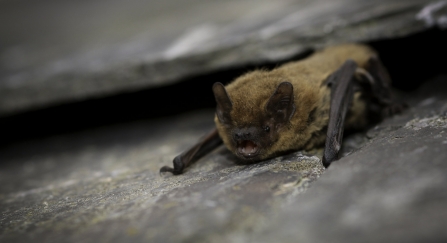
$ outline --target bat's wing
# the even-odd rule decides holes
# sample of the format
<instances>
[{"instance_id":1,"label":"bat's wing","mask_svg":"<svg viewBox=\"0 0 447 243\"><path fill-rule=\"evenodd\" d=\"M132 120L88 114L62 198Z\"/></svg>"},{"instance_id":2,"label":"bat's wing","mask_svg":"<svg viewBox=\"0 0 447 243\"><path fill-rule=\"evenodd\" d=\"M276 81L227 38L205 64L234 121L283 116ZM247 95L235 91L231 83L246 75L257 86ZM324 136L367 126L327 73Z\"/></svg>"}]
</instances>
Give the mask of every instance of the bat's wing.
<instances>
[{"instance_id":1,"label":"bat's wing","mask_svg":"<svg viewBox=\"0 0 447 243\"><path fill-rule=\"evenodd\" d=\"M325 146L323 157L323 166L328 167L331 163L331 162L337 159L343 136L344 126L344 122L348 109L353 97L354 92L353 83L355 72L357 68L357 64L352 60L347 60L338 70L328 77L327 84L331 89L330 113Z\"/></svg>"},{"instance_id":2,"label":"bat's wing","mask_svg":"<svg viewBox=\"0 0 447 243\"><path fill-rule=\"evenodd\" d=\"M323 165L327 167L338 158L338 153L340 149L343 136L344 126L344 121L348 109L353 97L355 87L354 82L356 82L357 87L361 86L367 90L370 97L371 102L370 106L371 112L384 116L388 116L394 114L399 113L406 108L406 104L401 104L394 102L391 91L391 80L386 69L376 56L372 56L368 61L367 65L365 70L361 68L357 68L357 64L352 60L348 60L335 72L328 78L327 83L331 90L331 100L330 113L327 134L323 159ZM363 80L355 78L356 74L363 76Z\"/></svg>"},{"instance_id":3,"label":"bat's wing","mask_svg":"<svg viewBox=\"0 0 447 243\"><path fill-rule=\"evenodd\" d=\"M398 113L402 112L407 106L406 104L395 102L394 98L391 92L391 80L389 75L386 69L377 56L373 56L368 60L367 67L367 71L372 77L372 82L370 83L371 95L373 96L373 100L380 108L379 114L383 117L386 117Z\"/></svg>"},{"instance_id":4,"label":"bat's wing","mask_svg":"<svg viewBox=\"0 0 447 243\"><path fill-rule=\"evenodd\" d=\"M183 173L183 170L193 162L205 154L209 152L219 146L223 142L218 134L217 129L215 129L203 138L195 145L193 147L174 158L173 163L173 168L165 166L160 169L160 173L166 172L170 172L176 175Z\"/></svg>"}]
</instances>

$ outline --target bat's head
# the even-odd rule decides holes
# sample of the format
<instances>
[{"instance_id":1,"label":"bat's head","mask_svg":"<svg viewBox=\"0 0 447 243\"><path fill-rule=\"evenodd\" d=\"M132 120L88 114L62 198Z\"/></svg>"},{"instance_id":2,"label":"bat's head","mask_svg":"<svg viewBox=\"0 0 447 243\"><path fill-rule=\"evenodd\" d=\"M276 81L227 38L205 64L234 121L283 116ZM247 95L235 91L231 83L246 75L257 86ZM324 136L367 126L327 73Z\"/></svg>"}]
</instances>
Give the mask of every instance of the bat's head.
<instances>
[{"instance_id":1,"label":"bat's head","mask_svg":"<svg viewBox=\"0 0 447 243\"><path fill-rule=\"evenodd\" d=\"M286 82L282 82L277 86L275 90L271 90L267 97L262 100L257 102L253 102L253 99L258 99L249 96L239 97L237 102L233 103L224 86L220 83L213 84L213 90L217 104L216 113L216 123L220 135L228 149L240 158L244 160L257 161L273 156L271 147L275 145L280 135L281 130L286 127L294 113L295 109L292 83ZM259 104L254 106L253 103Z\"/></svg>"}]
</instances>

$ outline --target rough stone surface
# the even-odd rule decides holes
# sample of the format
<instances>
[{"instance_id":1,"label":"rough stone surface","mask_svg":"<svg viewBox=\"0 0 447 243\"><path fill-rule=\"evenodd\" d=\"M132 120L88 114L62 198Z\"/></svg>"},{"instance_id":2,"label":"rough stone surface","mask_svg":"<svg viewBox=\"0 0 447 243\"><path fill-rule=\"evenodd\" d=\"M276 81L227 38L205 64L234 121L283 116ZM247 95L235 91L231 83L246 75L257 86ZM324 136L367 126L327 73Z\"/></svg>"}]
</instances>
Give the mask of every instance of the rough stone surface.
<instances>
[{"instance_id":1,"label":"rough stone surface","mask_svg":"<svg viewBox=\"0 0 447 243\"><path fill-rule=\"evenodd\" d=\"M357 144L355 148L325 171L320 161L321 150L295 153L256 164L239 165L223 146L200 160L180 176L160 176L157 171L161 166L170 164L173 157L196 141L199 136L212 127L212 111L203 111L174 118L148 121L112 126L70 135L62 135L40 141L30 141L0 149L0 242L129 242L370 242L446 242L445 223L447 219L447 163L447 76L439 76L414 93L405 96L410 108L401 115L387 119L366 133L347 140L345 144Z\"/></svg>"},{"instance_id":2,"label":"rough stone surface","mask_svg":"<svg viewBox=\"0 0 447 243\"><path fill-rule=\"evenodd\" d=\"M306 190L310 182L316 179L324 170L318 157L314 156L308 157L298 153L253 165L238 165L234 163L232 155L222 147L196 164L183 175L163 177L158 174L159 167L171 163L173 155L185 149L201 133L212 126L212 111L180 118L176 121L145 122L122 127L113 127L78 135L51 139L39 144L24 144L2 152L1 160L6 168L0 172L1 183L0 206L1 210L0 229L1 239L10 241L39 239L43 241L80 241L85 238L89 242L119 240L170 242L189 238L194 241L201 234L207 234L209 227L230 232L244 229L240 224L250 227L260 220L265 220L264 211L275 206L278 202ZM186 121L193 126L178 126Z\"/></svg>"},{"instance_id":3,"label":"rough stone surface","mask_svg":"<svg viewBox=\"0 0 447 243\"><path fill-rule=\"evenodd\" d=\"M444 77L433 84L432 90L439 88L438 92L433 92L428 96L420 96L416 99L409 100L411 109L402 115L388 120L369 131L368 136L373 137L362 148L340 160L317 181L305 195L297 198L270 221L271 225L254 238L256 242L271 242L280 235L282 242L293 242L299 239L308 242L444 242L447 238L444 222L447 218L447 194L445 188L447 168L447 86Z\"/></svg>"},{"instance_id":4,"label":"rough stone surface","mask_svg":"<svg viewBox=\"0 0 447 243\"><path fill-rule=\"evenodd\" d=\"M434 2L423 0L380 0L368 1L346 0L302 0L298 1L284 0L271 1L263 0L228 1L224 0L150 1L135 0L123 2L119 1L55 1L46 0L37 2L23 1L1 1L0 6L0 110L0 116L10 115L27 110L137 90L169 84L190 76L245 64L284 60L312 48L319 47L340 42L376 40L402 36L435 26L446 27L447 1Z\"/></svg>"}]
</instances>

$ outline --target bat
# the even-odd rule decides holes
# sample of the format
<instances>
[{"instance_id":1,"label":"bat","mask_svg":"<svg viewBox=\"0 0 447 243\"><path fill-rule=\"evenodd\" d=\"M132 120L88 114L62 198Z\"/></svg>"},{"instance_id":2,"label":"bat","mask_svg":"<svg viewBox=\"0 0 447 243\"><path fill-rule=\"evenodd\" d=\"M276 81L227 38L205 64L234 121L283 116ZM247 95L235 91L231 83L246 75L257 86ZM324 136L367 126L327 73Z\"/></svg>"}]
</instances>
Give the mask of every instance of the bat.
<instances>
[{"instance_id":1,"label":"bat","mask_svg":"<svg viewBox=\"0 0 447 243\"><path fill-rule=\"evenodd\" d=\"M256 70L242 75L226 86L220 83L215 83L212 88L217 105L214 121L217 127L195 145L173 159L173 168L164 165L159 172L170 172L176 175L182 173L187 166L223 143L234 154L243 161L256 162L298 150L308 150L325 144L322 161L325 168L338 158L345 129L363 129L373 120L379 120L384 116L400 112L404 106L395 104L392 99L390 77L375 51L370 46L359 44L344 44L326 48L316 52L306 59L288 63L271 70Z\"/></svg>"}]
</instances>

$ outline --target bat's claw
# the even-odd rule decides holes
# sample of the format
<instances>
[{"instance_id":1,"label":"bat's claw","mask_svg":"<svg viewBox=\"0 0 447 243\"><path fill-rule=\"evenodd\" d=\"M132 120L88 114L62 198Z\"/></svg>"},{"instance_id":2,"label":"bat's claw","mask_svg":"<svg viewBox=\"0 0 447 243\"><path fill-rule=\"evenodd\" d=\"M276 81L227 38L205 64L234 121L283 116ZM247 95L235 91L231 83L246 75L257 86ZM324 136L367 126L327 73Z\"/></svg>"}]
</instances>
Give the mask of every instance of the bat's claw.
<instances>
[{"instance_id":1,"label":"bat's claw","mask_svg":"<svg viewBox=\"0 0 447 243\"><path fill-rule=\"evenodd\" d=\"M169 172L173 174L174 174L174 169L168 166L163 166L159 171L160 175L162 175L164 173Z\"/></svg>"},{"instance_id":2,"label":"bat's claw","mask_svg":"<svg viewBox=\"0 0 447 243\"><path fill-rule=\"evenodd\" d=\"M183 171L184 167L185 167L183 162L182 161L181 156L176 156L178 157L175 157L173 162L174 166L174 168L168 166L164 166L159 170L160 174L167 172L169 172L175 175L178 175L183 173Z\"/></svg>"},{"instance_id":3,"label":"bat's claw","mask_svg":"<svg viewBox=\"0 0 447 243\"><path fill-rule=\"evenodd\" d=\"M339 153L340 147L334 151L329 151L329 154L327 154L323 155L322 159L322 163L325 168L328 168L333 162L338 160L340 157L339 158Z\"/></svg>"},{"instance_id":4,"label":"bat's claw","mask_svg":"<svg viewBox=\"0 0 447 243\"><path fill-rule=\"evenodd\" d=\"M409 106L404 103L395 103L385 107L382 111L382 116L385 117L389 117L393 115L401 113Z\"/></svg>"}]
</instances>

